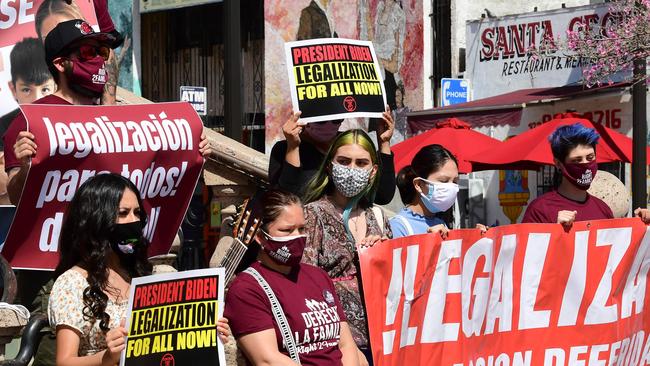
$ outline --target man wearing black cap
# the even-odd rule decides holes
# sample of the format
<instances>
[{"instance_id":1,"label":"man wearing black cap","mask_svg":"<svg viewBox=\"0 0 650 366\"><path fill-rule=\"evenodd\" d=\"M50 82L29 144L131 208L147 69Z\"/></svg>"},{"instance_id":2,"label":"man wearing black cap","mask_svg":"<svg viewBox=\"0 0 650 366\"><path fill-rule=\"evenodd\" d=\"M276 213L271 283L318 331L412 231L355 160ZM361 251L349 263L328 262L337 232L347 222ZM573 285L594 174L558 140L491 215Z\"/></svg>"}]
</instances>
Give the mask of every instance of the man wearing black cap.
<instances>
[{"instance_id":1,"label":"man wearing black cap","mask_svg":"<svg viewBox=\"0 0 650 366\"><path fill-rule=\"evenodd\" d=\"M105 67L105 62L108 58L110 51L110 45L115 39L111 34L94 32L92 28L85 20L75 19L59 23L47 36L44 43L46 63L58 86L57 92L32 102L36 104L89 105L98 104L98 100L101 96L108 76ZM27 131L25 116L21 112L13 121L3 137L5 160L5 169L9 177L8 190L10 200L13 204L17 204L24 184L29 165L29 160L36 152L36 146L33 140L34 135Z\"/></svg>"},{"instance_id":2,"label":"man wearing black cap","mask_svg":"<svg viewBox=\"0 0 650 366\"><path fill-rule=\"evenodd\" d=\"M104 90L104 86L109 78L106 63L110 54L110 48L116 40L112 34L108 33L95 32L85 20L79 19L74 19L61 22L47 34L44 42L46 63L58 86L57 92L33 102L35 104L96 105ZM33 140L34 136L28 131L25 117L21 112L13 121L3 137L5 158L5 169L9 177L7 189L11 203L17 204L24 184L29 165L29 160L36 152L36 145ZM199 151L204 157L211 154L211 146L203 133L199 146Z\"/></svg>"}]
</instances>

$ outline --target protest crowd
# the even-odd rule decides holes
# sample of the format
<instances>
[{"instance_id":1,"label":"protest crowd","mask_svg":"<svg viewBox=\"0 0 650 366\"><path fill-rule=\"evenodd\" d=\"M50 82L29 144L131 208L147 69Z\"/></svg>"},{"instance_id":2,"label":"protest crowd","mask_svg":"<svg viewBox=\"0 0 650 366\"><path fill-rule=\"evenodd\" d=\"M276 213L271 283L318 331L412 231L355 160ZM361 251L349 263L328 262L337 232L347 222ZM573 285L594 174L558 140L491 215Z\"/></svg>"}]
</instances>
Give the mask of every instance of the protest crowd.
<instances>
[{"instance_id":1,"label":"protest crowd","mask_svg":"<svg viewBox=\"0 0 650 366\"><path fill-rule=\"evenodd\" d=\"M106 0L93 0L97 30L74 0L43 0L35 13L35 36L16 43L11 53L11 92L20 106L1 118L4 170L0 177L0 204L18 206L12 227L25 218L20 210L29 205L40 209L56 202L63 207L49 213L60 225L53 238L40 236L37 246L51 249L57 264L49 270L17 266L17 303L47 318L47 327L41 331L32 364L68 366L161 364L219 364L223 361L224 345L242 365L350 365L397 364L380 361L426 337L431 343L453 341L460 336L491 335L496 320L490 314L507 296L490 292L480 293L482 277L461 279L467 266L453 267L452 260L469 257L473 250L460 243L466 235L477 244L499 240L499 246L482 252L486 259L475 266L500 266L508 231L482 222L470 228L454 228L452 216L460 189L461 161L444 142L418 147L409 163L397 170L391 145L396 127L395 94L389 104L383 91L378 103L359 98L352 109L350 100L341 95L340 111L328 111L310 101L310 84L344 78L367 79L368 83L350 88L360 94L379 79L396 77L388 69L378 72L374 50L363 44L348 47L343 44L313 49L295 45L296 99L306 107L286 114L281 131L284 137L270 148L267 184L246 203L248 218L238 217L247 234L235 238L246 244L238 259L222 272L156 274L150 257L166 253L184 215L172 211L185 211L205 160L218 157L203 129L189 118L151 109L141 117L142 123L123 122L112 114L119 71L114 50L125 42L108 13ZM578 122L557 127L541 144L548 144L556 171L555 188L531 201L524 214L522 224L553 224L553 238L567 234L582 223L616 218L608 203L587 191L597 174L602 135ZM444 327L458 320L443 314L448 294L462 293L463 313L487 312L487 326L468 329L476 318L462 319L461 331ZM187 154L163 169L155 157L140 165L129 158L114 166L102 165L102 153L133 154L153 152ZM371 103L373 132L362 128L343 129L346 111ZM513 263L535 263L528 257L510 261L510 292L523 297L525 281L540 282L540 276L513 281ZM38 170L45 160L62 156L75 157L75 165ZM420 280L419 260L425 260L424 272L449 275L449 282L437 287L432 279ZM413 249L421 237L441 248L432 259ZM427 297L444 309L437 319L415 303ZM650 210L640 207L631 211L635 225L650 225ZM634 337L626 346L627 364L639 364L637 348ZM87 113L88 122L57 123L68 113ZM647 278L648 259L629 264ZM408 317L424 317L431 330L418 329ZM402 202L396 214L384 208L397 196ZM500 312L497 329L505 332L512 326ZM6 243L29 236L12 228ZM525 300L521 300L518 329L528 329L522 316ZM450 347L447 356L419 354L420 359L458 356ZM35 121L38 110L47 111L40 130ZM0 255L13 256L20 252L7 244ZM379 271L387 275L385 287L377 287ZM330 70L315 63L335 60ZM643 307L642 299L634 304L637 315ZM650 322L644 321L641 329L650 334ZM465 303L467 287L475 299ZM566 248L565 256L574 256L574 248ZM612 306L612 300L602 301L603 309ZM73 179L75 169L86 169ZM233 280L223 275L235 271Z\"/></svg>"}]
</instances>

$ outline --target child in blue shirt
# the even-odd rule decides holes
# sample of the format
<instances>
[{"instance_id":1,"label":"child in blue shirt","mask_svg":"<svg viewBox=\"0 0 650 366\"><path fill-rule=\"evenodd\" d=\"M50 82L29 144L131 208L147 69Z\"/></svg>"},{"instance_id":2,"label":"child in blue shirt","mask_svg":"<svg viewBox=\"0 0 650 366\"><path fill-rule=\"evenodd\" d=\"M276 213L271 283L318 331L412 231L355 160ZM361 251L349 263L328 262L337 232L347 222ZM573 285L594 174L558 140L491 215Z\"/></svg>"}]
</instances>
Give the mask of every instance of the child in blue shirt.
<instances>
[{"instance_id":1,"label":"child in blue shirt","mask_svg":"<svg viewBox=\"0 0 650 366\"><path fill-rule=\"evenodd\" d=\"M389 221L394 238L427 233L440 233L443 238L447 237L448 229L444 221L435 215L448 210L454 205L459 188L457 183L459 174L457 161L453 154L442 146L437 144L433 144L424 147L414 156L411 165L404 167L397 175L397 185L403 202L406 206L400 210L398 214ZM488 229L480 224L476 226L483 231Z\"/></svg>"},{"instance_id":2,"label":"child in blue shirt","mask_svg":"<svg viewBox=\"0 0 650 366\"><path fill-rule=\"evenodd\" d=\"M431 232L439 232L445 237L448 230L443 220L436 217L436 213L446 211L453 206L459 189L457 184L459 173L456 159L451 152L436 143L423 147L414 157L411 164L400 170L397 177L397 185L403 202L406 206L394 217L390 221L391 228L394 238Z\"/></svg>"}]
</instances>

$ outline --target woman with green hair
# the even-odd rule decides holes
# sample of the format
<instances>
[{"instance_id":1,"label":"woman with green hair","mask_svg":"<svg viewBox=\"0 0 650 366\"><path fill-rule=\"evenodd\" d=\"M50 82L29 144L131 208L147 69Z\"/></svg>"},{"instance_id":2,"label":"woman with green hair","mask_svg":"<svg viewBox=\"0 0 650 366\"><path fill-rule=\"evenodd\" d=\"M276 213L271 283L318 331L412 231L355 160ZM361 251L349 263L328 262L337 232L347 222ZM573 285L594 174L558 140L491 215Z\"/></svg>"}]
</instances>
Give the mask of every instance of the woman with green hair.
<instances>
[{"instance_id":1,"label":"woman with green hair","mask_svg":"<svg viewBox=\"0 0 650 366\"><path fill-rule=\"evenodd\" d=\"M355 341L362 353L360 356L360 365L372 364L360 273L358 253L358 248L374 245L382 240L392 236L386 216L379 207L373 206L375 192L379 183L380 167L375 146L367 134L361 130L349 130L339 135L333 142L319 170L308 184L305 196L305 226L308 237L303 257L303 262L315 265L325 270L333 281L343 307Z\"/></svg>"}]
</instances>

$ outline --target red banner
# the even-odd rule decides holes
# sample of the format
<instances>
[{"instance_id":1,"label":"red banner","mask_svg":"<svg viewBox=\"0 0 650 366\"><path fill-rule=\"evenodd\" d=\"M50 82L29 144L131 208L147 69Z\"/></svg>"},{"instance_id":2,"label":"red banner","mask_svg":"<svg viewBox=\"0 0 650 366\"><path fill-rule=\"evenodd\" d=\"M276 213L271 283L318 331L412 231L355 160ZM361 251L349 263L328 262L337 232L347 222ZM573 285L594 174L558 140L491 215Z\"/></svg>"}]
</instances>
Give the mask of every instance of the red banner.
<instances>
[{"instance_id":1,"label":"red banner","mask_svg":"<svg viewBox=\"0 0 650 366\"><path fill-rule=\"evenodd\" d=\"M182 221L202 169L203 159L198 151L203 124L193 108L186 102L138 105L108 106L25 105L21 107L28 121L29 129L35 136L37 154L32 160L19 205L2 252L14 268L53 269L58 261L58 238L65 209L79 186L89 178L101 172L115 172L129 178L140 190L148 217L145 236L152 242L148 253L152 256L167 253Z\"/></svg>"},{"instance_id":2,"label":"red banner","mask_svg":"<svg viewBox=\"0 0 650 366\"><path fill-rule=\"evenodd\" d=\"M388 241L362 252L361 261L374 361L376 365L462 365L485 366L526 365L644 365L650 362L650 310L646 301L648 271L650 267L650 229L638 219L618 219L576 223L569 233L557 224L522 224L492 228L483 236L476 230L453 230L444 242L435 234L414 236Z\"/></svg>"}]
</instances>

